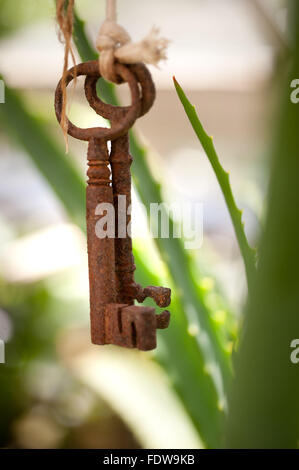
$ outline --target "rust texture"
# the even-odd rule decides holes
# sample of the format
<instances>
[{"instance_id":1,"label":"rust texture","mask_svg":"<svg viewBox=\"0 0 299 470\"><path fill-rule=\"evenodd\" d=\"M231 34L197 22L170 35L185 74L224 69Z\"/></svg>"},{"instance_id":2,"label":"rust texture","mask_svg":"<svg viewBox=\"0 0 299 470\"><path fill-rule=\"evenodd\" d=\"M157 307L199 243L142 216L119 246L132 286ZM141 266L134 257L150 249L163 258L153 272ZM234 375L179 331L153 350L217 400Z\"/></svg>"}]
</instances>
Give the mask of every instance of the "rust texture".
<instances>
[{"instance_id":1,"label":"rust texture","mask_svg":"<svg viewBox=\"0 0 299 470\"><path fill-rule=\"evenodd\" d=\"M97 128L81 129L68 120L68 133L75 138L88 141L88 184L86 194L86 207L90 296L91 336L94 344L112 344L129 348L137 348L144 351L156 348L156 330L168 328L171 314L166 310L157 316L154 308L134 304L136 299L140 304L148 297L152 298L160 308L168 307L171 300L171 292L169 288L150 286L143 288L135 282L134 276L135 268L131 236L126 232L131 219L131 174L130 170L132 159L129 150L129 142L128 131L137 119L149 111L155 99L155 89L150 73L142 63L128 66L116 64L116 71L119 78L118 83L127 82L131 93L131 106L123 107L116 107L103 102L97 95L96 86L100 76L97 60L77 65L76 76L85 75L85 93L90 106L100 115L110 121L112 128ZM115 212L115 237L99 238L96 229L97 225L106 212L98 209L102 203L113 205ZM62 101L61 80L55 93L55 108L57 119L61 121ZM75 76L73 68L68 71L66 82L68 85ZM107 141L111 141L111 152L108 151ZM117 209L123 205L121 212Z\"/></svg>"},{"instance_id":2,"label":"rust texture","mask_svg":"<svg viewBox=\"0 0 299 470\"><path fill-rule=\"evenodd\" d=\"M115 262L115 254L114 239L108 237L101 239L96 235L95 227L99 218L96 212L97 206L102 203L109 203L113 204L113 191L111 186L109 164L109 158L107 146L103 140L91 139L88 148L88 185L86 191L86 208L87 230L88 253L89 271L91 326L92 341L96 344L106 344L105 333L105 323L104 318L106 305L116 302L116 291L114 270Z\"/></svg>"},{"instance_id":3,"label":"rust texture","mask_svg":"<svg viewBox=\"0 0 299 470\"><path fill-rule=\"evenodd\" d=\"M129 153L129 138L127 133L123 136L112 142L110 158L112 173L112 179L115 214L116 231L115 246L116 259L115 264L115 268L117 292L117 300L125 303L129 305L133 305L136 296L135 291L134 272L136 268L134 262L132 250L132 240L127 231L128 224L132 221L129 211L131 204L131 178L130 167L133 159ZM119 214L118 209L122 203L124 205ZM125 195L125 198L120 197Z\"/></svg>"}]
</instances>

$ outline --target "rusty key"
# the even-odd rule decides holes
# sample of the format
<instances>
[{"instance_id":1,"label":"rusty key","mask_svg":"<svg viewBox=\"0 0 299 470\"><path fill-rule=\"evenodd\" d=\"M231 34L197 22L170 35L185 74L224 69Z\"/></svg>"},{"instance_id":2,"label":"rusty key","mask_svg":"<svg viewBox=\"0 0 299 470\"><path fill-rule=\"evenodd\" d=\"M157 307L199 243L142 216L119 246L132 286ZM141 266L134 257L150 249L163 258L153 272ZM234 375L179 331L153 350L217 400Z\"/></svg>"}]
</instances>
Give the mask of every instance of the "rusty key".
<instances>
[{"instance_id":1,"label":"rusty key","mask_svg":"<svg viewBox=\"0 0 299 470\"><path fill-rule=\"evenodd\" d=\"M132 161L129 151L128 131L137 118L145 114L153 104L155 97L155 88L148 70L143 64L127 66L116 64L116 71L119 77L119 82L123 81L129 84L133 105L126 107L114 107L103 102L97 97L96 84L100 77L97 60L77 65L77 76L86 74L85 91L88 102L97 113L111 122L111 128L80 129L68 121L68 133L79 140L88 140L88 182L86 203L87 207L87 230L90 286L91 328L92 342L96 344L111 344L143 350L150 350L156 348L156 329L168 327L170 316L168 310L157 316L154 308L134 305L134 301L143 302L146 297L152 297L159 307L167 307L170 303L170 289L151 286L144 289L134 281L135 264L132 249L132 241L127 229L131 216L128 210L131 204L131 177L130 168ZM96 209L100 203L113 204L115 211L116 238L98 238L95 229L98 218ZM55 98L55 108L58 122L61 118L62 100L61 81L57 88ZM119 197L123 197L125 204L125 218L119 227L118 201ZM74 67L67 74L67 85L74 77ZM107 143L111 139L111 152L109 156ZM118 232L125 227L125 234Z\"/></svg>"}]
</instances>

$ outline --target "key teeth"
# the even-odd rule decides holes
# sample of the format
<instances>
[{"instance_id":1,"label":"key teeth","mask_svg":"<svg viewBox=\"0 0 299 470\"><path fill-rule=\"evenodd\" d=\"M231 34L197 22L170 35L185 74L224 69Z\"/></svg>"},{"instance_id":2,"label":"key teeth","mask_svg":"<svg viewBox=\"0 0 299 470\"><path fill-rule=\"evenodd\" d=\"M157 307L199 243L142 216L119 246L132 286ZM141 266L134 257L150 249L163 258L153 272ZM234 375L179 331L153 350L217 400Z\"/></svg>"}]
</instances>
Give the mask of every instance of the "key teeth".
<instances>
[{"instance_id":1,"label":"key teeth","mask_svg":"<svg viewBox=\"0 0 299 470\"><path fill-rule=\"evenodd\" d=\"M155 302L160 308L165 308L169 306L171 302L171 289L163 287L149 286L143 289L142 289L140 293L139 292L136 300L141 303L148 297L152 298Z\"/></svg>"},{"instance_id":2,"label":"key teeth","mask_svg":"<svg viewBox=\"0 0 299 470\"><path fill-rule=\"evenodd\" d=\"M170 312L166 310L159 315L156 315L156 328L159 329L164 329L168 328L170 321Z\"/></svg>"},{"instance_id":3,"label":"key teeth","mask_svg":"<svg viewBox=\"0 0 299 470\"><path fill-rule=\"evenodd\" d=\"M100 344L112 344L129 348L136 348L143 351L147 351L155 349L157 345L156 336L156 329L164 329L168 327L170 320L170 314L167 310L163 311L160 315L156 315L153 307L138 306L122 304L108 304L105 308L105 342Z\"/></svg>"}]
</instances>

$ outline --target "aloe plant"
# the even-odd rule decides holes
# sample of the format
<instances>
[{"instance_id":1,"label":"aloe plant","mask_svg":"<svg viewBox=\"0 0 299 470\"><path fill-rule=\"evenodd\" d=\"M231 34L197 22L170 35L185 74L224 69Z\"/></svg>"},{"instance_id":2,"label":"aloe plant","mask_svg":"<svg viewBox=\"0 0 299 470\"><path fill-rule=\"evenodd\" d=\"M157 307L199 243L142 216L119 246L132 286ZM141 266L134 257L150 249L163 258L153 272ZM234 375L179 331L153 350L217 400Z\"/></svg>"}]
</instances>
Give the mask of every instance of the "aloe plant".
<instances>
[{"instance_id":1,"label":"aloe plant","mask_svg":"<svg viewBox=\"0 0 299 470\"><path fill-rule=\"evenodd\" d=\"M298 213L299 199L298 185L299 163L298 153L299 143L299 114L298 105L292 103L290 98L291 92L290 84L293 79L299 77L299 5L297 1L290 1L290 9L292 58L288 68L290 72L280 80L283 97L274 139L271 163L271 181L267 199L268 203L266 222L259 249L260 259L251 297L246 310L246 320L243 335L236 362L236 377L230 399L230 412L227 426L226 447L275 448L298 448L299 436L299 375L298 364L291 363L291 341L299 337L299 317L298 313L299 297L299 253L298 249L299 231Z\"/></svg>"},{"instance_id":2,"label":"aloe plant","mask_svg":"<svg viewBox=\"0 0 299 470\"><path fill-rule=\"evenodd\" d=\"M203 127L197 114L194 106L191 104L183 90L175 78L174 79L174 84L179 98L183 106L187 116L205 152L210 162L221 189L231 218L242 257L244 262L247 279L248 287L251 288L255 271L255 252L249 245L244 229L244 224L242 220L242 211L237 207L229 179L229 173L224 170L221 164L214 145L213 137L209 136Z\"/></svg>"},{"instance_id":3,"label":"aloe plant","mask_svg":"<svg viewBox=\"0 0 299 470\"><path fill-rule=\"evenodd\" d=\"M229 182L229 175L222 168L211 137L206 133L196 113L179 84L175 81L175 87L189 120L201 143L212 166L221 188L231 217L245 266L250 294L246 308L244 330L236 357L236 373L229 402L229 416L227 422L225 445L229 448L297 448L299 436L299 407L298 403L299 385L298 366L291 361L292 341L298 337L299 327L298 307L299 301L299 258L297 246L299 235L299 223L294 215L299 204L298 186L297 182L299 171L298 149L299 139L297 130L299 125L299 116L296 104L291 101L291 83L299 74L299 2L289 1L293 37L292 66L288 76L280 81L283 91L283 100L275 134L271 165L271 175L266 222L259 249L259 261L257 273L255 267L255 255L247 241L239 209L237 208Z\"/></svg>"}]
</instances>

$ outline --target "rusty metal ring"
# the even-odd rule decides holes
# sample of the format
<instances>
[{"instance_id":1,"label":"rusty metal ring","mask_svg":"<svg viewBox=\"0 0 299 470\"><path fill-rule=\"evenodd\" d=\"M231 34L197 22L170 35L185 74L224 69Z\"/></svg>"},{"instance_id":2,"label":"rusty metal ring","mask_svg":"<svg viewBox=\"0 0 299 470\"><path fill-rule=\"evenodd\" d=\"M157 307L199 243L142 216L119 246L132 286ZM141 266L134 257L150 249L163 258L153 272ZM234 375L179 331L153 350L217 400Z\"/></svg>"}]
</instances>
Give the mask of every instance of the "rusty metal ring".
<instances>
[{"instance_id":1,"label":"rusty metal ring","mask_svg":"<svg viewBox=\"0 0 299 470\"><path fill-rule=\"evenodd\" d=\"M140 93L138 83L134 74L128 67L120 64L115 64L117 74L129 85L132 101L132 105L128 107L128 111L124 114L123 119L116 121L113 120L113 124L112 128L104 128L100 127L83 129L76 126L70 121L68 119L68 134L77 139L88 141L92 138L109 140L113 140L125 134L134 123L140 114ZM90 61L76 66L76 77L85 75L96 80L101 77L99 70L98 61ZM55 111L58 122L61 122L62 104L63 100L62 87L62 80L59 81L55 95ZM68 71L66 78L66 87L74 78L74 67ZM108 107L115 108L110 105L106 105L108 110Z\"/></svg>"},{"instance_id":2,"label":"rusty metal ring","mask_svg":"<svg viewBox=\"0 0 299 470\"><path fill-rule=\"evenodd\" d=\"M126 107L112 106L105 103L98 97L96 87L98 78L94 76L87 76L85 82L85 95L91 107L101 116L114 122L121 121L125 118L130 111L130 107ZM141 104L139 116L140 117L147 113L152 106L156 96L155 86L149 71L142 62L137 64L130 65L126 65L135 76L139 83L141 88L141 97L140 102Z\"/></svg>"}]
</instances>

